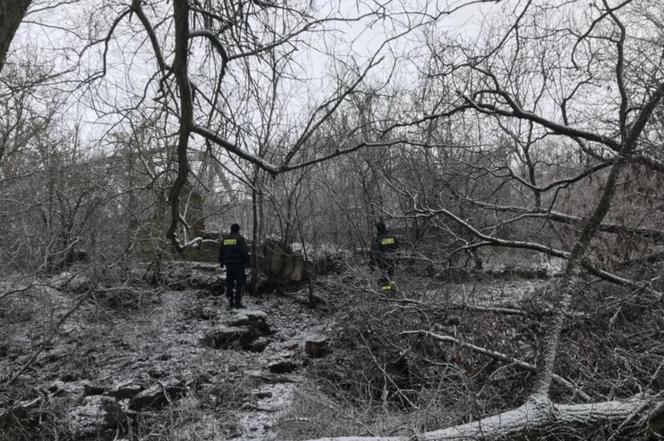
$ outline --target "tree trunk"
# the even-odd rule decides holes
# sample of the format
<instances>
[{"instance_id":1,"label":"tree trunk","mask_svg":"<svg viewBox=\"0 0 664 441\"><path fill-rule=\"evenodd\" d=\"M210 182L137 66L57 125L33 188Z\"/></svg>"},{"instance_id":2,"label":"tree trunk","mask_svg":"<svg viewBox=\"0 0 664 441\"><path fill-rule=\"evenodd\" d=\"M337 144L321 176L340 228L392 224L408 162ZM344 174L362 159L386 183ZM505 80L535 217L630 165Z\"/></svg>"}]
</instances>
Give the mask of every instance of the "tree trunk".
<instances>
[{"instance_id":1,"label":"tree trunk","mask_svg":"<svg viewBox=\"0 0 664 441\"><path fill-rule=\"evenodd\" d=\"M179 129L177 149L178 173L170 192L169 199L171 206L171 221L166 235L171 241L177 251L181 253L183 249L175 235L180 218L180 194L186 183L189 169L188 158L188 141L191 131L193 119L193 109L191 88L188 76L188 45L189 31L188 2L184 0L175 0L173 4L175 28L175 52L173 68L179 91L180 105Z\"/></svg>"},{"instance_id":2,"label":"tree trunk","mask_svg":"<svg viewBox=\"0 0 664 441\"><path fill-rule=\"evenodd\" d=\"M616 190L617 181L627 161L626 156L621 156L613 165L604 187L600 200L592 215L586 224L572 251L563 275L559 283L554 284L555 294L558 298L554 308L556 312L547 328L545 339L545 346L538 363L539 373L534 389L534 394L547 397L552 378L554 366L562 330L572 300L580 288L581 279L580 275L582 263L588 252L592 240L596 235L600 225L608 213Z\"/></svg>"},{"instance_id":3,"label":"tree trunk","mask_svg":"<svg viewBox=\"0 0 664 441\"><path fill-rule=\"evenodd\" d=\"M573 426L580 428L584 427L603 426L621 422L631 417L636 413L651 405L646 398L633 398L625 401L609 401L583 404L565 405L556 404L547 400L527 402L518 408L472 422L439 430L419 434L416 439L424 441L458 441L511 439L516 436L529 434L536 435L543 432ZM391 437L371 437L355 436L331 438L322 438L315 441L407 441L415 439L411 435Z\"/></svg>"},{"instance_id":4,"label":"tree trunk","mask_svg":"<svg viewBox=\"0 0 664 441\"><path fill-rule=\"evenodd\" d=\"M252 231L251 269L251 279L250 290L252 295L256 295L258 286L258 258L257 254L258 250L258 243L260 239L260 230L259 223L261 218L259 209L262 202L259 189L260 182L259 169L255 166L252 187L252 222L253 226Z\"/></svg>"},{"instance_id":5,"label":"tree trunk","mask_svg":"<svg viewBox=\"0 0 664 441\"><path fill-rule=\"evenodd\" d=\"M31 3L31 0L0 0L0 73L4 67L6 56L13 38Z\"/></svg>"}]
</instances>

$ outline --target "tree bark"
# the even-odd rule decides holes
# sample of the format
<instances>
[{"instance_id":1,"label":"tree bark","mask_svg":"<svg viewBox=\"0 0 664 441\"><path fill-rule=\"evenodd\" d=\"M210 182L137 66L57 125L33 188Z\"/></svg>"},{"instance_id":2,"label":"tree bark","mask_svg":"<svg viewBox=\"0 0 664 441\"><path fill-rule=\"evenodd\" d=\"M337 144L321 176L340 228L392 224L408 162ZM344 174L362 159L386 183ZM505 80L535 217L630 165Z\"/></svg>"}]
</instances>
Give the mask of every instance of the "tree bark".
<instances>
[{"instance_id":1,"label":"tree bark","mask_svg":"<svg viewBox=\"0 0 664 441\"><path fill-rule=\"evenodd\" d=\"M258 245L261 235L260 222L262 222L262 213L260 209L262 205L262 200L259 187L262 188L262 182L260 176L260 169L255 165L252 186L252 190L251 194L252 200L252 237L251 260L251 278L250 291L252 295L256 295L258 290Z\"/></svg>"},{"instance_id":2,"label":"tree bark","mask_svg":"<svg viewBox=\"0 0 664 441\"><path fill-rule=\"evenodd\" d=\"M548 396L550 386L561 333L572 300L580 288L581 279L580 275L583 261L588 252L592 240L596 235L602 222L608 213L616 190L617 181L627 162L627 157L623 154L613 165L603 189L602 195L592 215L584 227L573 249L560 282L553 286L558 292L558 300L553 309L557 311L547 329L545 340L545 346L538 363L539 373L534 389L534 394L543 397ZM630 150L624 153L629 154Z\"/></svg>"},{"instance_id":3,"label":"tree bark","mask_svg":"<svg viewBox=\"0 0 664 441\"><path fill-rule=\"evenodd\" d=\"M16 32L30 5L32 0L0 0L0 73L4 66L8 50Z\"/></svg>"},{"instance_id":4,"label":"tree bark","mask_svg":"<svg viewBox=\"0 0 664 441\"><path fill-rule=\"evenodd\" d=\"M180 194L186 183L189 170L187 153L188 147L188 141L193 123L193 110L191 86L188 77L188 45L189 31L188 2L184 0L175 0L173 4L175 28L175 54L173 68L179 91L180 105L180 122L177 149L178 173L169 195L171 207L171 222L166 234L179 253L183 249L176 236L176 230L180 218L179 209Z\"/></svg>"},{"instance_id":5,"label":"tree bark","mask_svg":"<svg viewBox=\"0 0 664 441\"><path fill-rule=\"evenodd\" d=\"M568 405L555 404L547 400L537 401L529 401L518 408L487 417L476 421L439 430L423 433L416 436L372 437L354 436L330 438L321 438L314 441L408 441L415 439L426 441L458 441L510 439L519 435L536 434L543 431L548 431L571 426L582 427L604 426L621 422L631 417L637 412L652 405L647 398L635 397L627 400Z\"/></svg>"}]
</instances>

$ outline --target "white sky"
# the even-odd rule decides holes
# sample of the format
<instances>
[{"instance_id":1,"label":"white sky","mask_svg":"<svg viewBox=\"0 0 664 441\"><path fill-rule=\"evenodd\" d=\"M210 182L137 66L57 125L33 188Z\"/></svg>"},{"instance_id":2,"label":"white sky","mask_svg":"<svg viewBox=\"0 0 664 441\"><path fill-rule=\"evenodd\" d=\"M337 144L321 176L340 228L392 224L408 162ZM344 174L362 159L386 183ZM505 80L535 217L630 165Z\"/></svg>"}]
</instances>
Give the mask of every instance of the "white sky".
<instances>
[{"instance_id":1,"label":"white sky","mask_svg":"<svg viewBox=\"0 0 664 441\"><path fill-rule=\"evenodd\" d=\"M308 106L321 101L321 94L329 93L335 85L328 76L338 63L323 53L333 51L335 57L362 65L386 39L402 31L406 20L418 20L414 17L401 14L405 9L432 12L458 7L461 1L412 1L390 2L386 11L394 18L369 25L370 20L354 23L343 23L335 25L336 30L320 34L311 34L310 43L314 49L300 48L297 61L302 70L301 75L312 80L299 86L299 90L305 91L289 108L297 109L297 101L303 113ZM21 25L12 46L12 52L36 55L53 63L56 69L68 67L78 60L76 53L80 51L87 37L89 22L103 14L110 14L111 9L120 10L123 2L115 2L116 8L108 8L113 2L101 0L81 0L70 5L62 5L52 10L44 7L59 2L48 0L36 3L26 21ZM92 142L110 124L114 122L113 118L99 119L96 109L126 105L128 97L142 90L146 75L154 73L154 64L149 46L133 55L136 45L145 35L130 32L125 21L118 29L109 49L108 73L96 96L73 92L65 119L80 122L84 136ZM386 58L381 65L372 75L374 81L383 81L396 61L398 82L407 82L414 73L413 65L402 60L413 59L425 28L422 28L382 49L382 53ZM494 5L472 5L456 11L452 16L442 18L437 25L438 29L472 36L479 28L483 14L496 9ZM343 0L337 10L329 9L334 2L318 1L319 14L352 16L365 13L368 7L374 7L375 3L367 5L351 0ZM78 78L101 67L101 45L81 59L82 67L77 74ZM67 85L56 86L67 89ZM134 17L132 24L138 23Z\"/></svg>"}]
</instances>

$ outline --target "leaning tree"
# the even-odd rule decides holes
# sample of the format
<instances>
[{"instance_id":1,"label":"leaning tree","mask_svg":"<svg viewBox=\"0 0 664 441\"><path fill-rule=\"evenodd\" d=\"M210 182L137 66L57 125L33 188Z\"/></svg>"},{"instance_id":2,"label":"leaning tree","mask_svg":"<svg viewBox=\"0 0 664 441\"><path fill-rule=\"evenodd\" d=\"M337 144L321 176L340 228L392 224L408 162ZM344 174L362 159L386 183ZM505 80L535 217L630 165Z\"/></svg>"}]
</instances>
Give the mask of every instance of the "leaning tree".
<instances>
[{"instance_id":1,"label":"leaning tree","mask_svg":"<svg viewBox=\"0 0 664 441\"><path fill-rule=\"evenodd\" d=\"M463 35L453 44L433 32L427 39L431 63L422 74L432 90L448 98L435 100L414 118L393 121L392 130L405 133L404 149L417 149L423 139L446 141L445 132L426 138L432 122L453 122L466 128L468 114L477 123L462 138L472 140L472 146L464 145L458 134L455 143L474 152L466 163L461 155L453 157L470 171L512 191L498 193L489 188L473 194L465 184L441 175L439 192L428 186L415 185L406 177L392 177L392 188L410 203L409 216L453 224L466 231L470 239L463 240L456 251L493 247L532 251L566 260L561 276L550 281L551 313L547 318L536 365L423 328L403 332L457 345L537 372L531 392L521 406L462 425L420 434L424 440L500 439L571 427L616 424L621 428L648 413L656 414L662 402L660 390L649 390L617 400L594 402L569 382L566 387L583 403L560 404L551 399L551 384L562 380L555 374L563 331L572 311L570 306L584 293L590 276L623 287L625 304L636 297L655 308L663 299L658 287L659 275L650 271L628 272L603 257L605 243L622 244L616 237L648 241L652 259L638 261L643 265L658 257L655 246L663 237L652 201L660 199L656 175L663 173L659 119L664 93L662 21L664 8L654 0L594 3L534 1L510 2L504 15L511 18L505 23L494 22L476 42ZM649 196L651 204L628 205L639 212L620 217L622 200L645 200ZM457 205L491 213L470 218L456 212ZM347 437L343 440L378 439L404 439L399 437ZM495 219L493 223L481 224L475 220ZM566 226L564 237L554 235ZM436 149L436 142L430 142L426 149ZM653 380L660 370L651 373Z\"/></svg>"}]
</instances>

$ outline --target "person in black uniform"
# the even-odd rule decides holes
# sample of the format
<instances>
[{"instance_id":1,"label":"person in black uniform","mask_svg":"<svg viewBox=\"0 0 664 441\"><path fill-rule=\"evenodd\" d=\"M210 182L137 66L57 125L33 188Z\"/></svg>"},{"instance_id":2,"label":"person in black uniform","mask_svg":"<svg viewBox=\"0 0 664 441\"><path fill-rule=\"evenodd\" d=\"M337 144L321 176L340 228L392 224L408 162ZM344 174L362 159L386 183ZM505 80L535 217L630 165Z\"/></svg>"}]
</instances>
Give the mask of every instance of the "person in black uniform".
<instances>
[{"instance_id":1,"label":"person in black uniform","mask_svg":"<svg viewBox=\"0 0 664 441\"><path fill-rule=\"evenodd\" d=\"M242 301L243 288L245 283L245 269L249 262L249 256L248 249L245 238L240 233L240 226L237 224L231 224L230 233L222 236L219 257L220 266L226 268L226 297L229 299L229 308L243 308Z\"/></svg>"},{"instance_id":2,"label":"person in black uniform","mask_svg":"<svg viewBox=\"0 0 664 441\"><path fill-rule=\"evenodd\" d=\"M396 264L396 252L398 248L398 242L396 237L388 231L384 222L380 221L376 223L377 232L372 242L371 249L371 260L374 265L378 267L381 273L380 283L382 291L395 291L395 286L391 279L393 275Z\"/></svg>"}]
</instances>

